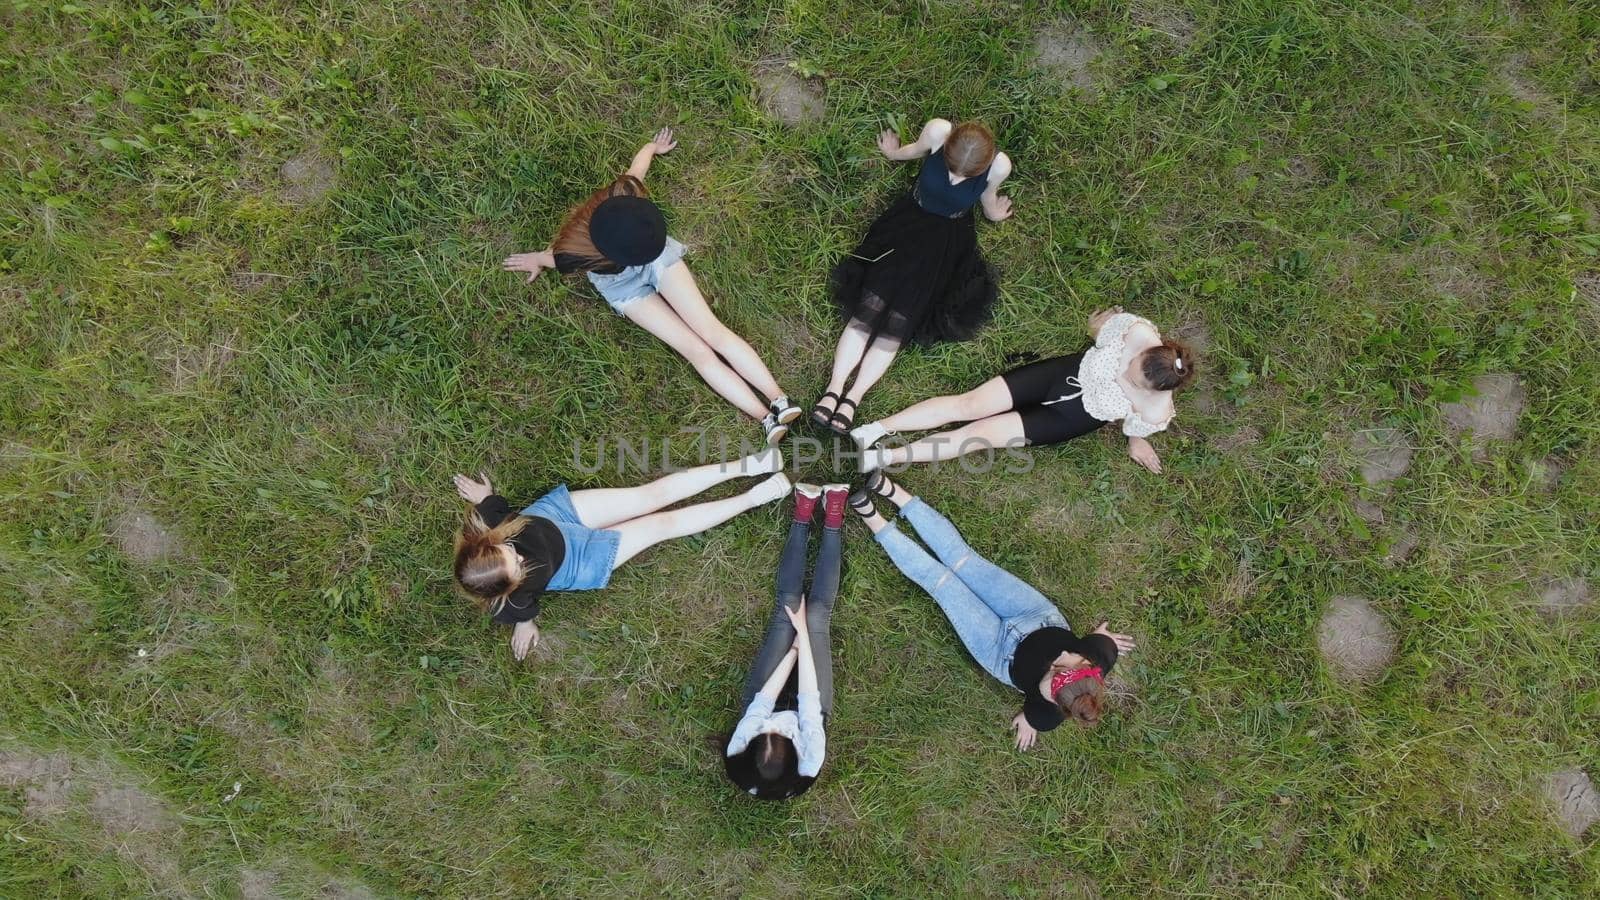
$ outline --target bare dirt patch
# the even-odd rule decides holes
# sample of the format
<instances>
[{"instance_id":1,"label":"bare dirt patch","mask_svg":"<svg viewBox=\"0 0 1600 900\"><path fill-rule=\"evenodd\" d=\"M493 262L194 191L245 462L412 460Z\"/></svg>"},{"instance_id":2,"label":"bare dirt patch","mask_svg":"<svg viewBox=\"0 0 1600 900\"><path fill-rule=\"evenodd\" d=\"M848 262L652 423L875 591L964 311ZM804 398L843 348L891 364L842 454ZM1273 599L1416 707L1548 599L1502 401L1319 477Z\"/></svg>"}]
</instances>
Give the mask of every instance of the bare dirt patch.
<instances>
[{"instance_id":1,"label":"bare dirt patch","mask_svg":"<svg viewBox=\"0 0 1600 900\"><path fill-rule=\"evenodd\" d=\"M1203 358L1213 344L1212 337L1208 327L1204 320L1195 313L1184 315L1169 332L1171 336L1187 344L1196 355Z\"/></svg>"},{"instance_id":2,"label":"bare dirt patch","mask_svg":"<svg viewBox=\"0 0 1600 900\"><path fill-rule=\"evenodd\" d=\"M1406 474L1412 462L1413 451L1404 432L1395 428L1373 428L1355 432L1351 441L1352 451L1359 457L1363 480L1371 486L1396 479Z\"/></svg>"},{"instance_id":3,"label":"bare dirt patch","mask_svg":"<svg viewBox=\"0 0 1600 900\"><path fill-rule=\"evenodd\" d=\"M1046 27L1037 33L1034 45L1035 60L1038 66L1056 77L1066 87L1094 95L1099 93L1101 60L1105 53L1101 44L1088 29L1071 19L1063 19Z\"/></svg>"},{"instance_id":4,"label":"bare dirt patch","mask_svg":"<svg viewBox=\"0 0 1600 900\"><path fill-rule=\"evenodd\" d=\"M1600 819L1600 796L1589 776L1581 770L1573 768L1552 773L1545 781L1545 796L1553 808L1563 829L1574 838L1579 838Z\"/></svg>"},{"instance_id":5,"label":"bare dirt patch","mask_svg":"<svg viewBox=\"0 0 1600 900\"><path fill-rule=\"evenodd\" d=\"M1478 376L1472 384L1476 395L1464 398L1458 402L1443 404L1442 411L1447 428L1455 435L1470 431L1478 438L1485 440L1508 441L1515 437L1518 421L1526 403L1526 393L1520 378L1512 374L1498 373Z\"/></svg>"},{"instance_id":6,"label":"bare dirt patch","mask_svg":"<svg viewBox=\"0 0 1600 900\"><path fill-rule=\"evenodd\" d=\"M1300 156L1294 156L1285 161L1285 171L1295 182L1309 182L1319 179L1322 174L1321 166L1316 160Z\"/></svg>"},{"instance_id":7,"label":"bare dirt patch","mask_svg":"<svg viewBox=\"0 0 1600 900\"><path fill-rule=\"evenodd\" d=\"M1385 515L1381 506L1375 502L1362 498L1356 498L1352 505L1357 516L1370 525L1382 525L1385 521Z\"/></svg>"},{"instance_id":8,"label":"bare dirt patch","mask_svg":"<svg viewBox=\"0 0 1600 900\"><path fill-rule=\"evenodd\" d=\"M1558 488L1570 465L1568 461L1558 456L1552 455L1530 463L1530 475L1534 488L1543 493L1552 493Z\"/></svg>"},{"instance_id":9,"label":"bare dirt patch","mask_svg":"<svg viewBox=\"0 0 1600 900\"><path fill-rule=\"evenodd\" d=\"M755 75L758 104L767 114L790 126L797 126L822 120L826 113L825 89L818 79L807 79L782 68L766 68Z\"/></svg>"},{"instance_id":10,"label":"bare dirt patch","mask_svg":"<svg viewBox=\"0 0 1600 900\"><path fill-rule=\"evenodd\" d=\"M1155 2L1137 4L1131 13L1134 22L1164 37L1179 49L1186 49L1192 45L1198 32L1198 26L1192 14L1182 8L1166 6Z\"/></svg>"},{"instance_id":11,"label":"bare dirt patch","mask_svg":"<svg viewBox=\"0 0 1600 900\"><path fill-rule=\"evenodd\" d=\"M1420 544L1421 536L1416 530L1409 526L1401 526L1395 533L1390 541L1384 557L1384 563L1392 567L1401 565L1408 561Z\"/></svg>"},{"instance_id":12,"label":"bare dirt patch","mask_svg":"<svg viewBox=\"0 0 1600 900\"><path fill-rule=\"evenodd\" d=\"M1341 681L1363 683L1375 681L1380 677L1394 656L1398 643L1396 632L1366 598L1347 595L1332 598L1319 625L1317 639L1320 652L1332 673Z\"/></svg>"},{"instance_id":13,"label":"bare dirt patch","mask_svg":"<svg viewBox=\"0 0 1600 900\"><path fill-rule=\"evenodd\" d=\"M285 183L282 194L285 200L297 206L306 206L320 202L336 189L338 181L337 170L334 159L319 149L310 149L286 161L280 168L280 175Z\"/></svg>"},{"instance_id":14,"label":"bare dirt patch","mask_svg":"<svg viewBox=\"0 0 1600 900\"><path fill-rule=\"evenodd\" d=\"M175 389L182 391L201 383L217 381L224 377L238 355L236 335L216 335L203 344L181 344L168 351L164 360L169 380Z\"/></svg>"},{"instance_id":15,"label":"bare dirt patch","mask_svg":"<svg viewBox=\"0 0 1600 900\"><path fill-rule=\"evenodd\" d=\"M1259 444L1263 437L1261 430L1254 425L1247 425L1229 434L1218 437L1213 441L1213 445L1223 452L1232 452Z\"/></svg>"},{"instance_id":16,"label":"bare dirt patch","mask_svg":"<svg viewBox=\"0 0 1600 900\"><path fill-rule=\"evenodd\" d=\"M1543 583L1538 589L1538 605L1541 612L1549 617L1562 617L1582 612L1590 606L1592 601L1590 587L1586 578L1578 576L1570 576L1551 579Z\"/></svg>"},{"instance_id":17,"label":"bare dirt patch","mask_svg":"<svg viewBox=\"0 0 1600 900\"><path fill-rule=\"evenodd\" d=\"M125 555L140 563L153 563L173 556L181 551L181 544L177 536L150 513L138 507L130 507L117 518L113 525L111 536Z\"/></svg>"},{"instance_id":18,"label":"bare dirt patch","mask_svg":"<svg viewBox=\"0 0 1600 900\"><path fill-rule=\"evenodd\" d=\"M104 834L104 844L93 848L102 852L113 852L161 880L171 883L178 879L180 870L174 843L180 832L178 818L165 800L141 788L131 775L103 762L60 752L43 754L22 748L0 751L0 787L24 791L24 815L47 824L81 814L99 825Z\"/></svg>"},{"instance_id":19,"label":"bare dirt patch","mask_svg":"<svg viewBox=\"0 0 1600 900\"><path fill-rule=\"evenodd\" d=\"M1500 69L1500 79L1507 93L1517 101L1531 105L1538 111L1545 111L1553 106L1553 99L1540 85L1530 72L1530 59L1527 53L1516 53L1506 59Z\"/></svg>"}]
</instances>

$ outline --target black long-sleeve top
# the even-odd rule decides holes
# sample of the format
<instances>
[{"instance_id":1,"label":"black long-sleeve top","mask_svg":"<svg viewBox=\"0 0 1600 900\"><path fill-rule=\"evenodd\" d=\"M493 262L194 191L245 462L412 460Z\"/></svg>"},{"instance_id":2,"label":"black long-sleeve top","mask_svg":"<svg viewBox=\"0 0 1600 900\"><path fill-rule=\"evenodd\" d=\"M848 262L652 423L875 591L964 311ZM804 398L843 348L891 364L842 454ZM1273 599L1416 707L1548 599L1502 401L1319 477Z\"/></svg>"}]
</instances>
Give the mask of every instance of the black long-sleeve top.
<instances>
[{"instance_id":1,"label":"black long-sleeve top","mask_svg":"<svg viewBox=\"0 0 1600 900\"><path fill-rule=\"evenodd\" d=\"M1040 682L1056 658L1065 650L1084 657L1091 665L1098 666L1104 675L1109 675L1117 659L1118 651L1114 640L1102 634L1092 634L1081 639L1067 628L1048 626L1036 630L1024 637L1015 650L1010 669L1012 684L1024 693L1023 713L1026 721L1039 732L1052 730L1063 722L1064 716L1057 704L1040 692Z\"/></svg>"},{"instance_id":2,"label":"black long-sleeve top","mask_svg":"<svg viewBox=\"0 0 1600 900\"><path fill-rule=\"evenodd\" d=\"M493 622L511 625L533 620L540 611L539 598L545 591L549 581L565 559L566 546L563 535L553 522L540 516L528 516L523 529L509 541L524 561L525 573L522 582L492 613ZM516 513L502 495L492 494L476 505L477 512L489 527L495 527Z\"/></svg>"}]
</instances>

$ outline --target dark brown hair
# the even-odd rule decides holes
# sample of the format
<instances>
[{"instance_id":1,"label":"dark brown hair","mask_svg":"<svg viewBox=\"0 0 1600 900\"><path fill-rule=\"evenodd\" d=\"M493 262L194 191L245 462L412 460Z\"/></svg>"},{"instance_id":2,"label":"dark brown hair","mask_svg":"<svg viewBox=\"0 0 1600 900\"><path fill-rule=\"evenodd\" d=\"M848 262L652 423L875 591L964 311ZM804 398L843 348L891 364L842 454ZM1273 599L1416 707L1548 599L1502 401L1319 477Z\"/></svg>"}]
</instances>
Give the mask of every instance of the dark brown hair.
<instances>
[{"instance_id":1,"label":"dark brown hair","mask_svg":"<svg viewBox=\"0 0 1600 900\"><path fill-rule=\"evenodd\" d=\"M1192 382L1195 376L1195 363L1193 354L1189 347L1180 341L1165 339L1162 343L1145 351L1141 358L1141 370L1146 380L1155 390L1172 391L1185 387Z\"/></svg>"},{"instance_id":2,"label":"dark brown hair","mask_svg":"<svg viewBox=\"0 0 1600 900\"><path fill-rule=\"evenodd\" d=\"M967 177L979 175L989 168L996 154L996 147L993 135L985 126L974 122L964 122L953 128L944 145L944 154L947 167L956 175Z\"/></svg>"},{"instance_id":3,"label":"dark brown hair","mask_svg":"<svg viewBox=\"0 0 1600 900\"><path fill-rule=\"evenodd\" d=\"M493 612L495 607L521 584L526 574L524 570L508 571L500 547L522 531L528 520L521 516L509 517L493 528L489 527L476 509L471 509L455 541L454 572L457 585L480 609Z\"/></svg>"},{"instance_id":4,"label":"dark brown hair","mask_svg":"<svg viewBox=\"0 0 1600 900\"><path fill-rule=\"evenodd\" d=\"M1062 687L1053 698L1065 717L1076 721L1084 727L1092 727L1098 724L1102 716L1104 692L1104 681L1099 677L1085 677ZM1058 671L1063 671L1058 667L1052 667L1052 676Z\"/></svg>"},{"instance_id":5,"label":"dark brown hair","mask_svg":"<svg viewBox=\"0 0 1600 900\"><path fill-rule=\"evenodd\" d=\"M648 197L643 182L631 175L623 174L569 211L551 244L551 250L555 256L576 267L567 271L588 272L616 265L605 257L594 244L590 235L590 221L595 210L604 200L617 196Z\"/></svg>"},{"instance_id":6,"label":"dark brown hair","mask_svg":"<svg viewBox=\"0 0 1600 900\"><path fill-rule=\"evenodd\" d=\"M798 773L798 754L792 742L782 735L764 733L752 738L744 750L731 756L724 754L725 771L731 781L742 790L759 799L772 800L790 799L804 793L816 780L814 776L803 776ZM726 746L730 736L721 738L721 746Z\"/></svg>"}]
</instances>

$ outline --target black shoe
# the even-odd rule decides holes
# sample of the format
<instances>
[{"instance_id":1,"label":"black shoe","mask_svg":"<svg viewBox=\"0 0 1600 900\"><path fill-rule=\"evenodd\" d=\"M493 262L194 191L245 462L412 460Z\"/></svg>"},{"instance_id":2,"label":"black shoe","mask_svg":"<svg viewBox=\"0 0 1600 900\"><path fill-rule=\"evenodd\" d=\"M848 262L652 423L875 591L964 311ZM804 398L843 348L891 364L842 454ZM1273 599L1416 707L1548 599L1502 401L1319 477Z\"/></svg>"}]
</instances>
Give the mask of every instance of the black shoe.
<instances>
[{"instance_id":1,"label":"black shoe","mask_svg":"<svg viewBox=\"0 0 1600 900\"><path fill-rule=\"evenodd\" d=\"M829 430L840 436L848 436L853 424L853 416L857 402L846 398L839 401L827 426ZM843 407L848 404L850 408L850 413L846 414Z\"/></svg>"},{"instance_id":2,"label":"black shoe","mask_svg":"<svg viewBox=\"0 0 1600 900\"><path fill-rule=\"evenodd\" d=\"M819 427L827 429L831 428L831 422L841 397L831 391L824 394L814 406L810 415L812 423ZM824 403L831 398L835 404L833 408L825 408Z\"/></svg>"}]
</instances>

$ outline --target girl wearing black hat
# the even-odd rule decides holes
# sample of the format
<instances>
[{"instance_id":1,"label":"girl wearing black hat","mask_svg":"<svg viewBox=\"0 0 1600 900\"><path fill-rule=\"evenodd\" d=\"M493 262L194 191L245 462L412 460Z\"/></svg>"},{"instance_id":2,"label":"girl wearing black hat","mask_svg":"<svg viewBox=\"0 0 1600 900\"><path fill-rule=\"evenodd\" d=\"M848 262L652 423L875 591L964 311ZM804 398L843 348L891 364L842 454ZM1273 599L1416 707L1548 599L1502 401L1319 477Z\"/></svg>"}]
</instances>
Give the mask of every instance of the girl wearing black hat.
<instances>
[{"instance_id":1,"label":"girl wearing black hat","mask_svg":"<svg viewBox=\"0 0 1600 900\"><path fill-rule=\"evenodd\" d=\"M570 211L548 250L513 255L504 260L504 270L528 273L529 283L548 267L567 275L582 271L614 310L645 328L687 359L716 393L762 424L769 444L777 444L787 433L789 424L800 415L753 348L716 318L683 260L684 246L667 235L663 214L648 198L642 182L654 157L671 151L676 145L670 128L664 128L635 155L627 172Z\"/></svg>"},{"instance_id":2,"label":"girl wearing black hat","mask_svg":"<svg viewBox=\"0 0 1600 900\"><path fill-rule=\"evenodd\" d=\"M1035 588L977 554L962 538L950 521L879 472L874 472L866 487L850 496L850 503L898 568L934 598L973 657L989 674L1024 694L1023 708L1012 720L1018 750L1032 748L1039 732L1052 730L1070 717L1084 726L1095 726L1101 718L1105 679L1120 656L1136 646L1129 636L1110 632L1104 623L1088 636L1077 637L1055 605ZM938 559L877 513L872 499L874 493L897 507Z\"/></svg>"}]
</instances>

